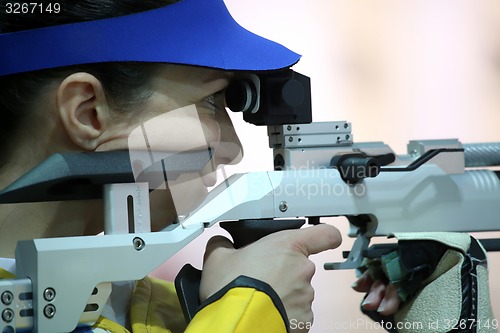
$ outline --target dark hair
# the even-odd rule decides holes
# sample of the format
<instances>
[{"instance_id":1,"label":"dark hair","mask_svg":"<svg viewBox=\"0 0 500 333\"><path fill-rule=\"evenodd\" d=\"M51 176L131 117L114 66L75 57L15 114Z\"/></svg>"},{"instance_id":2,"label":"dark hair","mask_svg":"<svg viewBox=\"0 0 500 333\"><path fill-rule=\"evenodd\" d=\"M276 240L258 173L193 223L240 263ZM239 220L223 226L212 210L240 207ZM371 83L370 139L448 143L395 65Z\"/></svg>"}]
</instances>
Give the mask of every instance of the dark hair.
<instances>
[{"instance_id":1,"label":"dark hair","mask_svg":"<svg viewBox=\"0 0 500 333\"><path fill-rule=\"evenodd\" d=\"M17 130L28 111L34 107L33 103L43 87L55 80L61 80L73 73L83 71L91 74L101 81L108 101L121 113L132 112L138 109L142 104L152 93L149 85L151 77L158 68L158 64L150 63L136 63L118 62L110 63L88 64L9 75L0 77L0 141L7 142ZM82 0L78 1L66 0L58 0L60 7L60 13L8 14L6 8L7 3L22 3L24 1L0 0L0 33L13 32L62 24L94 20L130 14L157 8L172 4L180 0ZM0 166L1 161L4 156L0 156Z\"/></svg>"}]
</instances>

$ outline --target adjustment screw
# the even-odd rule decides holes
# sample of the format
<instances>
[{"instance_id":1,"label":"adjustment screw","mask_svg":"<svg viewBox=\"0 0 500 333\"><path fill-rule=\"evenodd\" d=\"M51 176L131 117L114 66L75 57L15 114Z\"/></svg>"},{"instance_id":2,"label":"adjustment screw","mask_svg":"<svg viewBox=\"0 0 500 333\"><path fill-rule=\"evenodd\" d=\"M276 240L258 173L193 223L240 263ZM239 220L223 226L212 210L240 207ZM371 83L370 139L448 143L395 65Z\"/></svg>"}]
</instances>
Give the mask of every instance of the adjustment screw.
<instances>
[{"instance_id":1,"label":"adjustment screw","mask_svg":"<svg viewBox=\"0 0 500 333\"><path fill-rule=\"evenodd\" d=\"M133 240L133 244L134 248L138 251L142 250L145 246L145 244L144 240L139 237L135 237Z\"/></svg>"},{"instance_id":2,"label":"adjustment screw","mask_svg":"<svg viewBox=\"0 0 500 333\"><path fill-rule=\"evenodd\" d=\"M293 142L293 138L291 135L288 139L289 142Z\"/></svg>"},{"instance_id":3,"label":"adjustment screw","mask_svg":"<svg viewBox=\"0 0 500 333\"><path fill-rule=\"evenodd\" d=\"M11 304L13 300L13 296L12 292L8 291L5 291L1 296L1 300L4 305L9 305Z\"/></svg>"},{"instance_id":4,"label":"adjustment screw","mask_svg":"<svg viewBox=\"0 0 500 333\"><path fill-rule=\"evenodd\" d=\"M44 290L43 296L45 300L49 302L55 299L56 293L54 289L52 288L48 288Z\"/></svg>"},{"instance_id":5,"label":"adjustment screw","mask_svg":"<svg viewBox=\"0 0 500 333\"><path fill-rule=\"evenodd\" d=\"M288 208L288 205L286 201L281 201L283 202L280 202L279 206L279 210L282 212L286 212Z\"/></svg>"},{"instance_id":6,"label":"adjustment screw","mask_svg":"<svg viewBox=\"0 0 500 333\"><path fill-rule=\"evenodd\" d=\"M288 131L291 131L292 127L293 126L288 125L287 128Z\"/></svg>"},{"instance_id":7,"label":"adjustment screw","mask_svg":"<svg viewBox=\"0 0 500 333\"><path fill-rule=\"evenodd\" d=\"M44 307L43 312L46 318L50 319L53 318L56 312L56 308L53 304L49 304Z\"/></svg>"},{"instance_id":8,"label":"adjustment screw","mask_svg":"<svg viewBox=\"0 0 500 333\"><path fill-rule=\"evenodd\" d=\"M2 313L2 317L3 321L8 323L12 321L14 317L14 313L12 309L5 309Z\"/></svg>"}]
</instances>

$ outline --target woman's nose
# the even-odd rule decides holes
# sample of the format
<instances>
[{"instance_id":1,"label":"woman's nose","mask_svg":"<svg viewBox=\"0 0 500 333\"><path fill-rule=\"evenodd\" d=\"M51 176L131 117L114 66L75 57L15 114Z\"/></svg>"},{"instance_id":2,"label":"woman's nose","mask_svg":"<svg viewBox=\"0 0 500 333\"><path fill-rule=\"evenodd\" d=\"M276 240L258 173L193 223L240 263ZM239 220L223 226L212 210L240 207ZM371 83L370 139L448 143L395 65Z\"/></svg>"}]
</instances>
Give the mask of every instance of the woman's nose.
<instances>
[{"instance_id":1,"label":"woman's nose","mask_svg":"<svg viewBox=\"0 0 500 333\"><path fill-rule=\"evenodd\" d=\"M226 111L218 113L217 118L220 129L220 141L215 150L214 157L215 164L218 165L226 164L226 165L239 163L243 157L243 149L240 141L235 131L234 127L230 118Z\"/></svg>"}]
</instances>

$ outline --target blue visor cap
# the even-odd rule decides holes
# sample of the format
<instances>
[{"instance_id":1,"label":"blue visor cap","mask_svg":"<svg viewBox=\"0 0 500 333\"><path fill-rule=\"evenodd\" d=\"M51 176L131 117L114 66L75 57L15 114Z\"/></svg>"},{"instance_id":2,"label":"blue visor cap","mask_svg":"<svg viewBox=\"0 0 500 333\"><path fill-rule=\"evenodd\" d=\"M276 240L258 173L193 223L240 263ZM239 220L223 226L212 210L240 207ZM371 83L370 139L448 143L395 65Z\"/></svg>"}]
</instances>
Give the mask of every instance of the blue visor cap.
<instances>
[{"instance_id":1,"label":"blue visor cap","mask_svg":"<svg viewBox=\"0 0 500 333\"><path fill-rule=\"evenodd\" d=\"M0 34L0 76L11 74L72 65L107 62L158 62L191 65L235 71L263 71L287 68L299 61L300 56L279 44L261 37L243 28L233 19L222 0L184 0L172 5L140 13L107 19L55 26L12 33Z\"/></svg>"}]
</instances>

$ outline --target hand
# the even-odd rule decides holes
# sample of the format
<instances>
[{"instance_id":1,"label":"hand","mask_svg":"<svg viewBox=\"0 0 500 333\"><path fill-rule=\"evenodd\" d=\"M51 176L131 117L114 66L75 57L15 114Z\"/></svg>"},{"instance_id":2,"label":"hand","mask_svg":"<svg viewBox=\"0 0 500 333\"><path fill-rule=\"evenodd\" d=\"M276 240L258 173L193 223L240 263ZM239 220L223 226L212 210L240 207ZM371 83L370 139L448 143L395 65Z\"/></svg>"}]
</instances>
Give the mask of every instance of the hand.
<instances>
[{"instance_id":1,"label":"hand","mask_svg":"<svg viewBox=\"0 0 500 333\"><path fill-rule=\"evenodd\" d=\"M315 271L315 265L308 259L309 255L338 247L341 242L340 232L332 226L324 224L297 230L282 231L266 236L258 241L238 250L234 249L233 244L226 238L219 236L212 238L208 243L204 259L204 265L200 289L200 297L202 301L218 291L237 277L243 275L257 279L267 283L274 289L281 299L285 307L289 320L295 319L299 322L312 322L313 316L311 305L314 298L314 291L310 283Z\"/></svg>"},{"instance_id":2,"label":"hand","mask_svg":"<svg viewBox=\"0 0 500 333\"><path fill-rule=\"evenodd\" d=\"M367 310L375 310L381 314L386 316L394 313L399 309L400 301L397 291L397 287L390 283L387 285L380 280L373 281L367 271L353 284L353 289L359 292L364 292L368 293L362 304L362 307Z\"/></svg>"}]
</instances>

